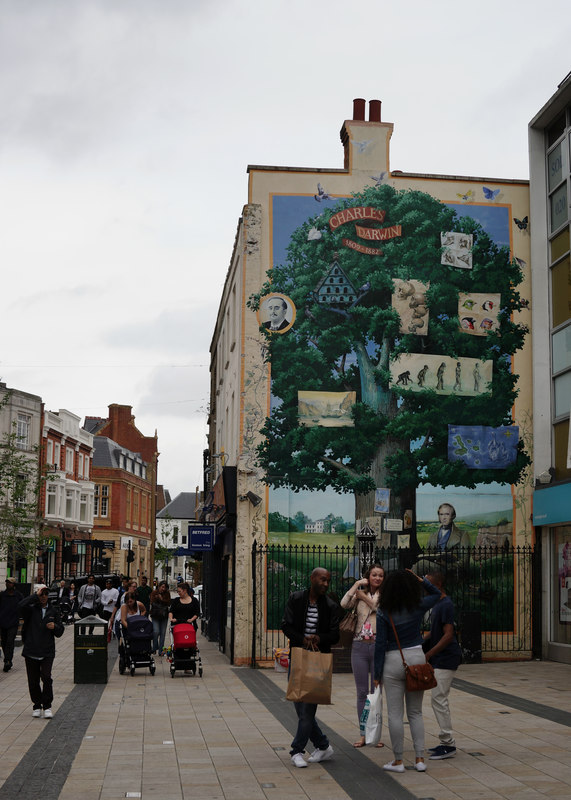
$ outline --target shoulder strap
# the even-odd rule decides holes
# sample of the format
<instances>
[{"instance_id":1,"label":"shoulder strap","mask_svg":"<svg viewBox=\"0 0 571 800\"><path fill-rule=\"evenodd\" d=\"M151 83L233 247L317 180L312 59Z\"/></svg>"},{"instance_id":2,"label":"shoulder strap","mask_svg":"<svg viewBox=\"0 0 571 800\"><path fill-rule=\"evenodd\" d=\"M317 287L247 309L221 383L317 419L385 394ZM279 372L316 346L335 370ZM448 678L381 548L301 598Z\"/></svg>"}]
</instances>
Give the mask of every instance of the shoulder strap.
<instances>
[{"instance_id":1,"label":"shoulder strap","mask_svg":"<svg viewBox=\"0 0 571 800\"><path fill-rule=\"evenodd\" d=\"M398 636L397 634L395 625L391 615L389 613L389 620L390 620L395 637L401 656L404 668L406 669L407 665L403 653Z\"/></svg>"}]
</instances>

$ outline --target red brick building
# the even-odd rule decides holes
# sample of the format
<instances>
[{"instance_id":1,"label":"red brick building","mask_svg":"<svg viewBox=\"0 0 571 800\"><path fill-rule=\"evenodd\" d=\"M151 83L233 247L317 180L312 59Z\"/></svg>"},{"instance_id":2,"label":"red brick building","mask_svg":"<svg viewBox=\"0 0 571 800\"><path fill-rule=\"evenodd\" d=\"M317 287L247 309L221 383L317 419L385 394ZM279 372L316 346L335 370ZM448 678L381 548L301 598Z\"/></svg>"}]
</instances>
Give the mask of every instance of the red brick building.
<instances>
[{"instance_id":1,"label":"red brick building","mask_svg":"<svg viewBox=\"0 0 571 800\"><path fill-rule=\"evenodd\" d=\"M43 524L44 543L38 566L38 579L48 583L55 578L84 574L91 564L90 536L93 524L94 485L91 479L93 451L93 435L80 426L80 417L63 408L56 412L45 412L42 419L41 462L42 472L46 477L40 488L39 508Z\"/></svg>"},{"instance_id":2,"label":"red brick building","mask_svg":"<svg viewBox=\"0 0 571 800\"><path fill-rule=\"evenodd\" d=\"M86 417L85 427L94 437L94 453L92 469L92 477L94 484L94 520L92 537L94 559L102 571L129 574L136 576L144 574L152 578L154 558L156 491L157 487L158 440L156 432L152 437L144 436L135 425L131 406L112 404L109 408L109 418ZM132 562L127 561L129 550L135 555Z\"/></svg>"}]
</instances>

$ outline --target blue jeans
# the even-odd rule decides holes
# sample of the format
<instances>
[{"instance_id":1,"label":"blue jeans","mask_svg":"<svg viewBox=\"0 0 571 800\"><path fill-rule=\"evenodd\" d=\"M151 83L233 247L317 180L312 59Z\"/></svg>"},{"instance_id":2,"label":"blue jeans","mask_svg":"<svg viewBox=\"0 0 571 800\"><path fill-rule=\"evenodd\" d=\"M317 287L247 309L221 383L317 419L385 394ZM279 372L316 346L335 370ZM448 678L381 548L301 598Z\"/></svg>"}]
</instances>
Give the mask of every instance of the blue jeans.
<instances>
[{"instance_id":1,"label":"blue jeans","mask_svg":"<svg viewBox=\"0 0 571 800\"><path fill-rule=\"evenodd\" d=\"M294 704L298 718L298 726L296 734L292 742L290 754L292 756L298 753L303 753L309 739L317 749L324 750L329 746L329 741L327 737L320 729L315 719L317 708L317 704L312 704L300 702L295 702Z\"/></svg>"},{"instance_id":2,"label":"blue jeans","mask_svg":"<svg viewBox=\"0 0 571 800\"><path fill-rule=\"evenodd\" d=\"M168 621L168 616L163 619L152 618L153 628L153 651L158 653L162 652L164 644Z\"/></svg>"}]
</instances>

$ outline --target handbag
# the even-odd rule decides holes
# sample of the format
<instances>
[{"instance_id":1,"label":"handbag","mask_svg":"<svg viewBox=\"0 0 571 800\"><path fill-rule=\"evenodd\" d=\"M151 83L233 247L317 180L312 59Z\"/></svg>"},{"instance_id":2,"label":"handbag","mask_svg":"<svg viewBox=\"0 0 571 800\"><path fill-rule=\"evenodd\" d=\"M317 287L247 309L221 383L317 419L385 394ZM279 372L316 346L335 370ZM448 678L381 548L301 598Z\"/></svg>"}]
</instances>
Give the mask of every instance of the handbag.
<instances>
[{"instance_id":1,"label":"handbag","mask_svg":"<svg viewBox=\"0 0 571 800\"><path fill-rule=\"evenodd\" d=\"M340 643L343 647L347 648L351 647L355 634L357 623L357 605L347 612L339 624Z\"/></svg>"},{"instance_id":2,"label":"handbag","mask_svg":"<svg viewBox=\"0 0 571 800\"><path fill-rule=\"evenodd\" d=\"M423 664L408 665L404 657L403 653L393 620L391 614L389 617L400 653L405 671L406 691L423 691L437 687L437 682L432 665L427 662Z\"/></svg>"},{"instance_id":3,"label":"handbag","mask_svg":"<svg viewBox=\"0 0 571 800\"><path fill-rule=\"evenodd\" d=\"M381 687L380 685L375 688L374 694L368 694L365 703L360 719L360 734L365 737L365 744L370 744L375 745L380 741L382 725L382 700Z\"/></svg>"},{"instance_id":4,"label":"handbag","mask_svg":"<svg viewBox=\"0 0 571 800\"><path fill-rule=\"evenodd\" d=\"M295 702L301 702L315 704L331 704L332 668L332 653L323 653L317 649L309 649L294 647L291 650L291 664L287 690L286 699Z\"/></svg>"}]
</instances>

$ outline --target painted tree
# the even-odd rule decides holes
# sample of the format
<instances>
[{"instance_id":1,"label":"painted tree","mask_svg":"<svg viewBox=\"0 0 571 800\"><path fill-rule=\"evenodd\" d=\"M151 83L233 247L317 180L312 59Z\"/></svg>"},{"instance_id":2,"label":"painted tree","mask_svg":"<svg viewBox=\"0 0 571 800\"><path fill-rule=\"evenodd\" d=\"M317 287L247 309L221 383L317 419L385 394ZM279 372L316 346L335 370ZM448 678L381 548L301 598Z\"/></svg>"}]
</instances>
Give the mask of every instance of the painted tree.
<instances>
[{"instance_id":1,"label":"painted tree","mask_svg":"<svg viewBox=\"0 0 571 800\"><path fill-rule=\"evenodd\" d=\"M478 483L499 482L515 483L529 459L520 442L516 463L503 470L470 470L462 463L447 461L448 423L493 426L510 424L518 377L512 372L512 355L523 346L526 329L513 321L513 312L523 306L517 287L523 277L516 261L510 259L508 249L496 246L480 225L470 217L457 217L454 211L427 194L411 190L398 192L387 184L370 188L309 220L292 234L285 263L274 267L260 293L250 299L251 309L258 309L261 297L273 291L289 295L298 309L295 324L285 335L267 333L267 358L271 363L272 395L277 399L262 431L265 437L257 453L269 485L311 490L334 489L355 494L357 519L373 515L375 487L391 487L391 514L396 516L414 505L414 490L420 483L473 487ZM492 392L471 397L441 394L429 388L421 393L390 385L390 362L402 353L422 353L489 360L493 363ZM354 427L303 427L298 422L298 390L331 392L354 391L357 399L351 410ZM401 235L376 244L383 254L371 255L345 246L344 238L357 242L353 224L330 229L329 220L341 208L367 207L384 213L383 228L401 225ZM418 280L431 285L425 296L431 318L426 336L399 333L400 317L390 304L395 279ZM499 327L484 337L469 336L459 328L458 318L458 292L500 293ZM324 306L316 301L316 288L336 260L356 290L356 300L347 307ZM459 269L441 265L441 235L445 230L473 234L473 269Z\"/></svg>"}]
</instances>

